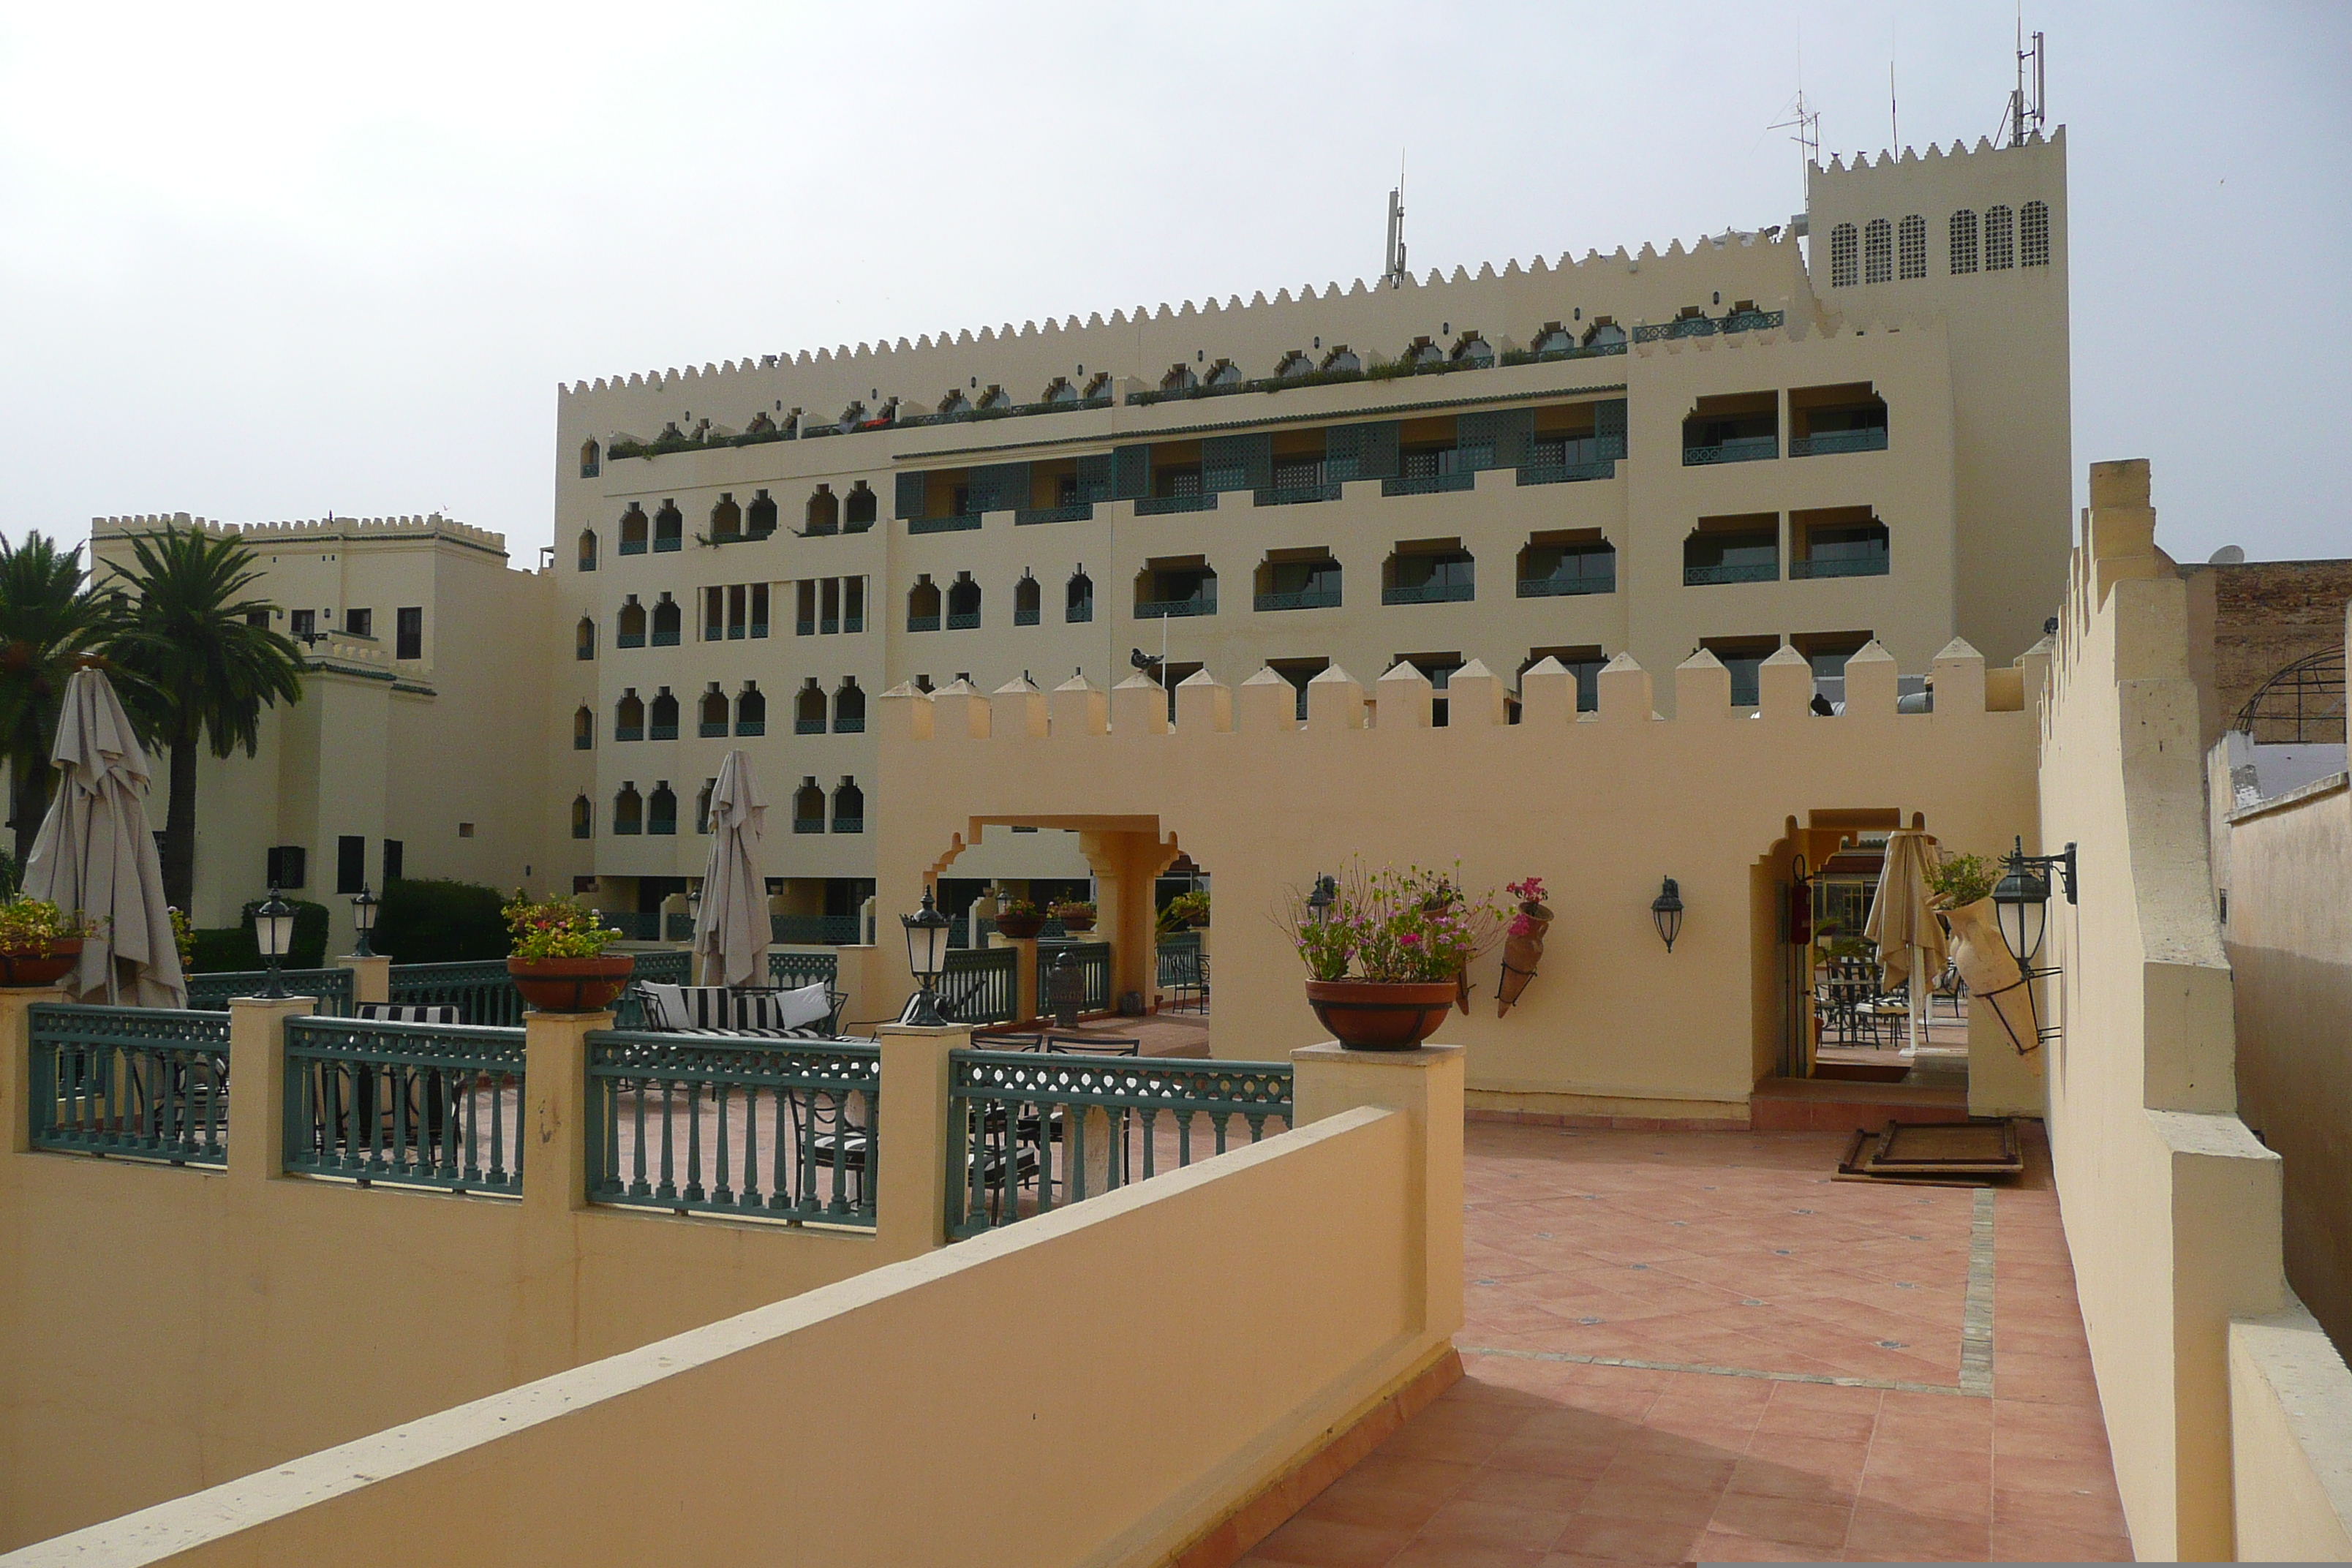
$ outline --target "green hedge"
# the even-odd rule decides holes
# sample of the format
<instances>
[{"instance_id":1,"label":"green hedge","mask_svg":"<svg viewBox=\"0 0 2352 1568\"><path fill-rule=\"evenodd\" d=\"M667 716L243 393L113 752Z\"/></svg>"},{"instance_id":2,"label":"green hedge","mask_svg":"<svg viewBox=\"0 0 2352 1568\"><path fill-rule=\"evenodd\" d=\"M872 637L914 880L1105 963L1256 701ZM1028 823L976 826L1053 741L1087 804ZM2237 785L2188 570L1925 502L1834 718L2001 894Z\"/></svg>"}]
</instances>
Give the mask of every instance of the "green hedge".
<instances>
[{"instance_id":1,"label":"green hedge","mask_svg":"<svg viewBox=\"0 0 2352 1568\"><path fill-rule=\"evenodd\" d=\"M245 905L238 927L195 930L192 973L257 972L266 966L258 947L253 914L260 900ZM324 967L330 915L326 906L299 900L287 900L295 911L296 922L292 946L282 965L289 970Z\"/></svg>"},{"instance_id":2,"label":"green hedge","mask_svg":"<svg viewBox=\"0 0 2352 1568\"><path fill-rule=\"evenodd\" d=\"M201 973L257 971L263 967L253 929L249 925L243 927L197 929L194 933L193 972Z\"/></svg>"},{"instance_id":3,"label":"green hedge","mask_svg":"<svg viewBox=\"0 0 2352 1568\"><path fill-rule=\"evenodd\" d=\"M390 882L382 897L371 946L377 953L390 955L400 963L473 961L505 958L509 950L509 936L500 911L509 895L488 886L450 879L404 879Z\"/></svg>"}]
</instances>

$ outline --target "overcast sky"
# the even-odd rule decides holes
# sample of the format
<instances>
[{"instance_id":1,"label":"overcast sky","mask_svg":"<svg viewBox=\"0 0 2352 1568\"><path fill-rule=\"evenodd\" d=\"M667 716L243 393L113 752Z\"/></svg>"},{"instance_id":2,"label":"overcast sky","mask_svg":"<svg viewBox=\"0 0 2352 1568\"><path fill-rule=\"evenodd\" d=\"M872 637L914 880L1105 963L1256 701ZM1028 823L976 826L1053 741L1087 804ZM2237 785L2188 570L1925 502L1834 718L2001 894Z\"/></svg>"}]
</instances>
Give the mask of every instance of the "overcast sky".
<instances>
[{"instance_id":1,"label":"overcast sky","mask_svg":"<svg viewBox=\"0 0 2352 1568\"><path fill-rule=\"evenodd\" d=\"M439 510L507 534L520 563L550 537L558 381L1377 274L1388 192L1403 154L1416 271L1783 223L1802 204L1799 154L1774 122L1801 83L1821 113L1825 154L1887 145L1890 55L1906 143L1992 135L2011 82L2016 4L1779 5L1190 4L1160 7L1013 4L502 5L492 0L277 7L182 3L0 10L0 422L8 440L0 529L84 536L90 515L181 510L235 521ZM2163 543L2185 560L2237 542L2255 559L2352 555L2343 351L2352 251L2352 5L2030 5L2025 26L2049 34L2049 110L2070 137L2075 462L2152 458Z\"/></svg>"}]
</instances>

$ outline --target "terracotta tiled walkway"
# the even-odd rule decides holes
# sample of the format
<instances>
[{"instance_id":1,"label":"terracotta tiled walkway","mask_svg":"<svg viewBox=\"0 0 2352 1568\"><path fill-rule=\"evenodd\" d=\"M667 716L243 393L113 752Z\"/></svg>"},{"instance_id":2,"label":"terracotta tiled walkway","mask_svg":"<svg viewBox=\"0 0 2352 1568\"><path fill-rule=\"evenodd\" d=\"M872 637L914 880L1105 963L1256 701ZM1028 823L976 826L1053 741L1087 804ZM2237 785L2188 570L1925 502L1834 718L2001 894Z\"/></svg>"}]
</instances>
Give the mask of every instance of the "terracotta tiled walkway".
<instances>
[{"instance_id":1,"label":"terracotta tiled walkway","mask_svg":"<svg viewBox=\"0 0 2352 1568\"><path fill-rule=\"evenodd\" d=\"M1255 1548L1246 1563L1563 1567L1570 1563L1791 1559L2126 1559L2130 1558L2042 1144L2021 1184L1992 1194L1830 1182L1843 1141L1835 1135L1586 1131L1473 1123L1468 1137L1465 1378Z\"/></svg>"}]
</instances>

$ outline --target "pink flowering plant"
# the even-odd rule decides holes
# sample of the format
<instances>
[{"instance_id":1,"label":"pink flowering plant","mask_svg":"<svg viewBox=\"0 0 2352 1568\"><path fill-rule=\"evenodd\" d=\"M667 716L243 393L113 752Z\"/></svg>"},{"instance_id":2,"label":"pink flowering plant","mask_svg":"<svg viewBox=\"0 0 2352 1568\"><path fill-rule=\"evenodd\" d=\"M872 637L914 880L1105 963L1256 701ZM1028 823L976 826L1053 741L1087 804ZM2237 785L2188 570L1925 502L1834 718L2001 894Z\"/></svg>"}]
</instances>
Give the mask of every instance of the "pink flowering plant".
<instances>
[{"instance_id":1,"label":"pink flowering plant","mask_svg":"<svg viewBox=\"0 0 2352 1568\"><path fill-rule=\"evenodd\" d=\"M1551 917L1547 907L1548 894L1540 876L1530 876L1523 880L1507 884L1507 891L1518 901L1519 908L1510 918L1507 934L1517 939L1537 936L1542 924L1547 924Z\"/></svg>"},{"instance_id":2,"label":"pink flowering plant","mask_svg":"<svg viewBox=\"0 0 2352 1568\"><path fill-rule=\"evenodd\" d=\"M1492 894L1475 900L1463 891L1458 877L1414 866L1368 872L1359 866L1335 879L1331 900L1318 921L1307 893L1293 889L1284 923L1312 978L1328 982L1355 977L1378 983L1437 983L1454 979L1477 954L1493 946L1502 931L1507 912Z\"/></svg>"},{"instance_id":3,"label":"pink flowering plant","mask_svg":"<svg viewBox=\"0 0 2352 1568\"><path fill-rule=\"evenodd\" d=\"M502 910L512 936L511 956L523 959L564 958L591 958L602 955L605 947L621 934L603 925L598 913L570 899L530 900L520 890Z\"/></svg>"}]
</instances>

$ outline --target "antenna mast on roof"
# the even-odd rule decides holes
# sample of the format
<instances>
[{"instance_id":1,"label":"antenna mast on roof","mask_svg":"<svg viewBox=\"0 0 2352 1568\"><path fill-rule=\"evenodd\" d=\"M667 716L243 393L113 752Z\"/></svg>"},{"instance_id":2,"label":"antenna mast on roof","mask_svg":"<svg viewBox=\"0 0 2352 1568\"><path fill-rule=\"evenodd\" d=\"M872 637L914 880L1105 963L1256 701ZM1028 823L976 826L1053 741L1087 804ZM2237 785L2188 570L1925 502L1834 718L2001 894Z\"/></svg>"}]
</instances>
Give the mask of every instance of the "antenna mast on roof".
<instances>
[{"instance_id":1,"label":"antenna mast on roof","mask_svg":"<svg viewBox=\"0 0 2352 1568\"><path fill-rule=\"evenodd\" d=\"M1401 156L1400 183L1391 192L1389 206L1386 246L1382 279L1383 285L1392 289L1401 286L1406 275L1406 250L1403 235L1404 210L1402 198L1404 174Z\"/></svg>"},{"instance_id":2,"label":"antenna mast on roof","mask_svg":"<svg viewBox=\"0 0 2352 1568\"><path fill-rule=\"evenodd\" d=\"M2044 34L2039 30L2032 34L2031 47L2026 46L2021 12L2018 24L2017 81L2010 100L2011 146L2023 143L2030 131L2038 135L2044 127L2046 98Z\"/></svg>"}]
</instances>

